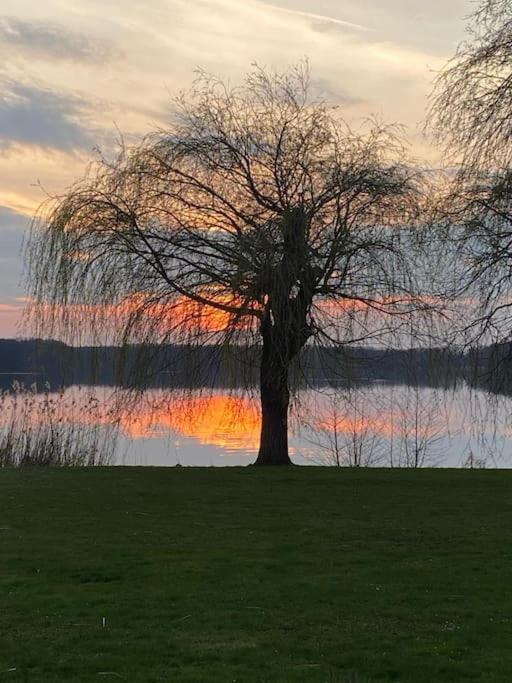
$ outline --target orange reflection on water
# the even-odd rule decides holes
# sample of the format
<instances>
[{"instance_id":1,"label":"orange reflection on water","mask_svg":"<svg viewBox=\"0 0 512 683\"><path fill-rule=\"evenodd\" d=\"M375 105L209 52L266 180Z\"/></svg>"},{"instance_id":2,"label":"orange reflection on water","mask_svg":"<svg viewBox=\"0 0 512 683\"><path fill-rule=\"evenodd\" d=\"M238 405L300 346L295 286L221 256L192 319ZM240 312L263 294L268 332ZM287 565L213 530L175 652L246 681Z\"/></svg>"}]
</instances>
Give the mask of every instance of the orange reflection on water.
<instances>
[{"instance_id":1,"label":"orange reflection on water","mask_svg":"<svg viewBox=\"0 0 512 683\"><path fill-rule=\"evenodd\" d=\"M213 445L228 451L254 451L258 450L260 431L260 418L257 404L248 397L225 393L207 396L195 395L183 397L161 394L135 404L131 410L121 410L120 425L124 433L132 438L150 438L162 436L172 432L188 438L193 438L203 445Z\"/></svg>"},{"instance_id":2,"label":"orange reflection on water","mask_svg":"<svg viewBox=\"0 0 512 683\"><path fill-rule=\"evenodd\" d=\"M260 433L260 415L258 399L240 393L216 390L212 395L196 391L183 394L167 390L147 390L138 396L99 388L81 390L75 387L59 393L40 394L23 391L17 394L0 394L0 428L9 425L12 421L30 428L64 423L106 427L117 423L124 435L133 440L183 437L193 439L200 445L216 447L225 452L240 452L253 453L258 450ZM406 389L387 391L378 387L372 401L372 392L326 397L322 395L318 401L308 392L301 397L300 417L305 410L308 417L306 424L319 434L326 436L339 434L346 438L375 436L389 441L408 437L423 438L436 437L449 422L453 431L464 421L455 410L445 410L443 418L435 394L422 406L410 400ZM294 425L293 418L290 422L292 432Z\"/></svg>"},{"instance_id":3,"label":"orange reflection on water","mask_svg":"<svg viewBox=\"0 0 512 683\"><path fill-rule=\"evenodd\" d=\"M249 397L226 392L209 395L195 394L181 395L166 391L148 390L139 396L121 392L113 393L102 389L82 390L75 387L59 393L35 393L31 390L22 390L15 394L0 393L0 428L8 426L11 422L22 423L28 429L66 424L107 427L116 423L124 435L132 439L159 438L177 435L197 440L201 445L212 445L227 451L241 451L256 452L259 446L260 422L258 403Z\"/></svg>"}]
</instances>

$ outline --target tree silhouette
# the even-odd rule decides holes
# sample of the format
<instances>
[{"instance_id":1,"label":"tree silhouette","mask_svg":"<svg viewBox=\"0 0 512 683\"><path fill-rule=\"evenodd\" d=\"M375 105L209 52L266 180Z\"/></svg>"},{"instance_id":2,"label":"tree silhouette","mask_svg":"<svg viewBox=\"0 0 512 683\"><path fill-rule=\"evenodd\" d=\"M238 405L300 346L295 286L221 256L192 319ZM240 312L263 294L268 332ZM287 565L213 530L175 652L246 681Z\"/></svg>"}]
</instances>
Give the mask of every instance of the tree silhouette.
<instances>
[{"instance_id":1,"label":"tree silhouette","mask_svg":"<svg viewBox=\"0 0 512 683\"><path fill-rule=\"evenodd\" d=\"M438 77L432 99L429 121L439 140L459 166L462 158L462 167L466 170L485 167L492 169L508 167L512 161L512 130L510 124L512 112L512 0L483 0L477 10L471 15L468 27L468 39L460 44L455 56Z\"/></svg>"},{"instance_id":2,"label":"tree silhouette","mask_svg":"<svg viewBox=\"0 0 512 683\"><path fill-rule=\"evenodd\" d=\"M464 329L470 343L500 341L510 338L512 279L512 46L512 0L484 0L470 18L468 39L460 45L456 55L437 79L430 116L430 123L455 165L437 218L438 224L444 221L458 275L458 296L465 296L470 305L463 307L466 317Z\"/></svg>"},{"instance_id":3,"label":"tree silhouette","mask_svg":"<svg viewBox=\"0 0 512 683\"><path fill-rule=\"evenodd\" d=\"M303 63L281 75L254 66L241 87L230 87L216 78L200 72L190 92L178 98L172 128L149 135L137 146L123 150L113 162L102 158L79 183L53 202L33 227L27 252L33 308L45 334L57 333L77 340L85 329L89 335L109 329L121 343L177 342L226 344L242 349L260 347L261 442L256 464L288 465L289 370L307 343L329 345L371 339L400 326L401 319L425 305L414 293L411 230L418 198L417 173L406 164L398 130L373 123L354 133L334 108L312 97L307 64Z\"/></svg>"}]
</instances>

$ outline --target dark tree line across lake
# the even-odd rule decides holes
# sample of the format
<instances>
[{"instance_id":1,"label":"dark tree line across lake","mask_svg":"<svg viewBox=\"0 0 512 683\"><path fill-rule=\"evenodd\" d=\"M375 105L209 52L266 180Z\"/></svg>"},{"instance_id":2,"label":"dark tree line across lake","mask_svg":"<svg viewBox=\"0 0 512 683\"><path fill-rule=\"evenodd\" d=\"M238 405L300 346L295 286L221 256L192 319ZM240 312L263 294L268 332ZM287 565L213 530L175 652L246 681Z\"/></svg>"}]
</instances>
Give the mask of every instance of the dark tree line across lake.
<instances>
[{"instance_id":1,"label":"dark tree line across lake","mask_svg":"<svg viewBox=\"0 0 512 683\"><path fill-rule=\"evenodd\" d=\"M208 346L167 345L163 347L151 346L134 346L123 349L116 347L72 347L57 341L25 340L0 340L0 386L7 390L14 381L43 388L49 385L55 389L75 384L111 386L133 384L143 387L235 387L257 384L259 350L239 352L235 349L212 345ZM462 380L474 387L489 390L495 393L512 394L512 344L502 344L461 352L441 348L387 349L348 346L337 350L307 348L293 370L293 378L296 386L384 381L393 383L423 386L449 387Z\"/></svg>"}]
</instances>

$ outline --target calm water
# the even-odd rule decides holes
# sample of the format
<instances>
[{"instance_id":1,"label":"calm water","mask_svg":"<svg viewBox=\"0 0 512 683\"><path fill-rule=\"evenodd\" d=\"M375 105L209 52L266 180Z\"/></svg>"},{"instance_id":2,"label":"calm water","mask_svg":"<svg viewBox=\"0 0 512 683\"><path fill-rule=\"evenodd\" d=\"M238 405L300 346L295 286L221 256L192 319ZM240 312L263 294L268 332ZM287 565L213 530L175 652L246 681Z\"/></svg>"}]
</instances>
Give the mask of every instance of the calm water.
<instances>
[{"instance_id":1,"label":"calm water","mask_svg":"<svg viewBox=\"0 0 512 683\"><path fill-rule=\"evenodd\" d=\"M450 391L375 383L349 391L328 389L302 391L293 405L290 429L290 449L293 461L302 464L326 464L382 466L429 466L460 467L471 462L473 466L512 467L512 399L504 398L490 400L487 394L462 387ZM178 463L184 466L224 466L249 464L255 459L259 436L258 398L217 389L212 393L191 391L185 397L167 390L149 390L126 403L106 388L84 389L71 388L64 392L65 414L59 418L76 423L94 425L104 428L116 417L119 425L119 436L112 464L173 466ZM91 391L94 398L91 410Z\"/></svg>"}]
</instances>

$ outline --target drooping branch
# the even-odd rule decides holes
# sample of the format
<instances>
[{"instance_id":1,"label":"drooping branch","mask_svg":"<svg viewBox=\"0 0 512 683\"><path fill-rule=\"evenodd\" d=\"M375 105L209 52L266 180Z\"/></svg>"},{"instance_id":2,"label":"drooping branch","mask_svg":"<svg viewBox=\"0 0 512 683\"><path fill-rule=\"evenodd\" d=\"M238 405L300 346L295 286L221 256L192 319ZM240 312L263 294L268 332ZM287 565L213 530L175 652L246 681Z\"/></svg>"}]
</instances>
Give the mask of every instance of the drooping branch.
<instances>
[{"instance_id":1,"label":"drooping branch","mask_svg":"<svg viewBox=\"0 0 512 683\"><path fill-rule=\"evenodd\" d=\"M512 129L510 124L512 107L512 2L508 0L485 0L470 18L467 40L461 43L455 56L438 77L433 95L430 116L430 126L439 141L446 150L449 159L466 171L477 167L491 169L508 167L512 161Z\"/></svg>"},{"instance_id":2,"label":"drooping branch","mask_svg":"<svg viewBox=\"0 0 512 683\"><path fill-rule=\"evenodd\" d=\"M115 160L100 159L89 175L43 211L33 227L28 250L29 277L34 318L40 322L42 334L56 334L70 338L110 333L118 342L179 341L203 343L204 338L252 344L265 333L285 341L281 351L289 361L313 340L372 337L395 326L392 313L401 316L429 308L415 273L413 233L422 189L418 172L407 164L398 129L374 123L354 133L331 106L309 98L307 65L301 65L284 75L270 74L256 67L242 86L230 89L214 77L200 73L190 93L178 99L175 126L147 136L137 147L123 150Z\"/></svg>"}]
</instances>

